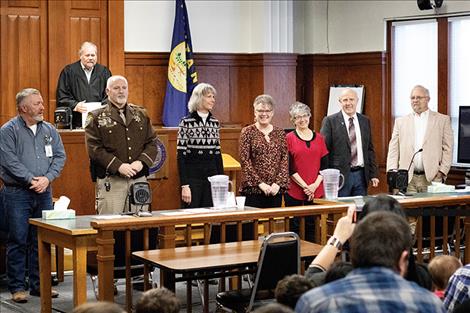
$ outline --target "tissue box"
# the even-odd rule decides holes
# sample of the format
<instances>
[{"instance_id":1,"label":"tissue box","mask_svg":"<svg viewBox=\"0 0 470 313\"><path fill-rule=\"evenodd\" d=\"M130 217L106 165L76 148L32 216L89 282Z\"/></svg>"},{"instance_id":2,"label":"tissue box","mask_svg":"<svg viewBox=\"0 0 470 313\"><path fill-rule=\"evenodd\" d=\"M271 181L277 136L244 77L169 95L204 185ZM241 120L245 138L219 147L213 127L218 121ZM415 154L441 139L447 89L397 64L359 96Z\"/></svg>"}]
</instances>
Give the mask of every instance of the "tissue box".
<instances>
[{"instance_id":1,"label":"tissue box","mask_svg":"<svg viewBox=\"0 0 470 313\"><path fill-rule=\"evenodd\" d=\"M67 210L59 210L61 211L55 210L43 210L42 213L42 218L45 219L71 219L75 218L75 210L69 209Z\"/></svg>"},{"instance_id":2,"label":"tissue box","mask_svg":"<svg viewBox=\"0 0 470 313\"><path fill-rule=\"evenodd\" d=\"M451 185L447 185L445 184L432 182L432 185L428 186L427 191L429 193L442 193L451 192L455 191L455 186Z\"/></svg>"}]
</instances>

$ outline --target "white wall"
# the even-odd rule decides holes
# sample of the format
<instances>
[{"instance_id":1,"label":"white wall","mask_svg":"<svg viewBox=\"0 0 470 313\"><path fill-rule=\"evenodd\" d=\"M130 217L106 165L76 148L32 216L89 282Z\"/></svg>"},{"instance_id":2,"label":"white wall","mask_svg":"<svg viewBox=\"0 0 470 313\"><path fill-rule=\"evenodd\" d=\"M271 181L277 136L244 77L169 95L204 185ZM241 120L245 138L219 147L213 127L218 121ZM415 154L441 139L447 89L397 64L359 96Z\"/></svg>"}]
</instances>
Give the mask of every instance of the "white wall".
<instances>
[{"instance_id":1,"label":"white wall","mask_svg":"<svg viewBox=\"0 0 470 313\"><path fill-rule=\"evenodd\" d=\"M400 1L336 0L322 1L316 0L296 1L288 0L254 1L242 0L236 1L186 0L187 4L194 52L239 53L278 52L315 53L338 53L376 51L384 50L384 19L388 18L432 14L433 10L419 11L415 0ZM125 51L166 52L170 50L174 18L174 1L160 0L156 1L142 0L125 0L124 6L125 16ZM470 0L445 0L439 13L470 11Z\"/></svg>"},{"instance_id":2,"label":"white wall","mask_svg":"<svg viewBox=\"0 0 470 313\"><path fill-rule=\"evenodd\" d=\"M293 52L293 22L292 1L200 1L186 0L192 40L193 44L193 50L197 52L232 52L236 53L249 52ZM170 50L175 11L175 2L163 0L153 1L125 0L124 4L125 20L125 51L165 52Z\"/></svg>"},{"instance_id":3,"label":"white wall","mask_svg":"<svg viewBox=\"0 0 470 313\"><path fill-rule=\"evenodd\" d=\"M420 11L415 0L410 0L406 1L329 1L329 15L328 28L330 48L329 53L338 53L368 51L378 51L385 50L384 19L388 18L434 14L433 10ZM438 13L445 13L465 11L470 11L470 1L454 1L444 0L443 6L439 9Z\"/></svg>"}]
</instances>

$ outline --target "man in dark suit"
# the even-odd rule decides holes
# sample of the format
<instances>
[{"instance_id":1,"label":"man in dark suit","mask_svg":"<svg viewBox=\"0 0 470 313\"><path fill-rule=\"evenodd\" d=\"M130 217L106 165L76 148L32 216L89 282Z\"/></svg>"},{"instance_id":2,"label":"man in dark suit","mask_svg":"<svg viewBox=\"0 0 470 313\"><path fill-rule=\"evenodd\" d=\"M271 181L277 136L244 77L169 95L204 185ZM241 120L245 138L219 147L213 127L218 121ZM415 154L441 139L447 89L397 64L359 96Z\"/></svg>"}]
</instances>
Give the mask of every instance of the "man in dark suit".
<instances>
[{"instance_id":1,"label":"man in dark suit","mask_svg":"<svg viewBox=\"0 0 470 313\"><path fill-rule=\"evenodd\" d=\"M328 167L339 169L344 176L345 182L343 188L338 192L339 197L348 196L366 195L369 181L371 182L373 187L377 187L379 183L374 149L371 136L370 121L366 116L356 112L358 97L355 91L351 89L345 89L339 98L339 102L342 109L340 112L327 116L323 120L320 132L325 138L326 144L329 152L328 157Z\"/></svg>"},{"instance_id":2,"label":"man in dark suit","mask_svg":"<svg viewBox=\"0 0 470 313\"><path fill-rule=\"evenodd\" d=\"M111 72L104 66L97 63L97 49L96 45L90 42L84 42L81 46L79 54L81 59L74 63L67 65L62 71L59 78L56 94L56 99L57 107L70 107L73 112L73 128L82 128L82 113L87 112L86 102L104 102L107 98L106 91L106 84L109 77L111 77Z\"/></svg>"}]
</instances>

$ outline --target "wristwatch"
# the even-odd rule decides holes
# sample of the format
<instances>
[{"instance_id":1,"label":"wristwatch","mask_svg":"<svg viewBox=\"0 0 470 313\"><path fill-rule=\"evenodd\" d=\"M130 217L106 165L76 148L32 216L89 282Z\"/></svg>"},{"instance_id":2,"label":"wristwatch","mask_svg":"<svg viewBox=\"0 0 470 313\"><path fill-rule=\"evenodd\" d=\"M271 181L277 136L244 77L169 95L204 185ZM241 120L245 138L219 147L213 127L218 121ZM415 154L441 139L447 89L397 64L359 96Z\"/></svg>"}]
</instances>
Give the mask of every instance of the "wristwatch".
<instances>
[{"instance_id":1,"label":"wristwatch","mask_svg":"<svg viewBox=\"0 0 470 313\"><path fill-rule=\"evenodd\" d=\"M342 246L343 245L339 239L334 236L331 236L328 241L327 244L335 247L339 250L341 250Z\"/></svg>"}]
</instances>

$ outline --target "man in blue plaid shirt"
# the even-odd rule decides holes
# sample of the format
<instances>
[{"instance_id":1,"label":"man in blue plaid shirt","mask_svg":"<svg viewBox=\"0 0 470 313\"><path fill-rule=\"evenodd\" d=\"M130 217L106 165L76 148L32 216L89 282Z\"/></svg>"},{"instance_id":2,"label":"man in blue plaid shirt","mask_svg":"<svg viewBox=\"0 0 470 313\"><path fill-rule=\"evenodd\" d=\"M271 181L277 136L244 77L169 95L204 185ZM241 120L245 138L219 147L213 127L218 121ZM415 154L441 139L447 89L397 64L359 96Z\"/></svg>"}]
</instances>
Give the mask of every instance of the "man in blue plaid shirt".
<instances>
[{"instance_id":1,"label":"man in blue plaid shirt","mask_svg":"<svg viewBox=\"0 0 470 313\"><path fill-rule=\"evenodd\" d=\"M447 288L445 292L444 305L449 312L453 312L454 308L466 300L470 298L470 264L467 264L456 271L451 277Z\"/></svg>"},{"instance_id":2,"label":"man in blue plaid shirt","mask_svg":"<svg viewBox=\"0 0 470 313\"><path fill-rule=\"evenodd\" d=\"M296 313L345 312L372 312L376 313L385 312L446 312L440 299L429 291L420 287L413 282L409 282L403 278L407 268L408 256L412 242L412 237L408 223L404 218L393 212L372 212L362 220L356 227L351 238L351 260L355 269L344 278L311 290L304 294L298 301L295 309Z\"/></svg>"}]
</instances>

